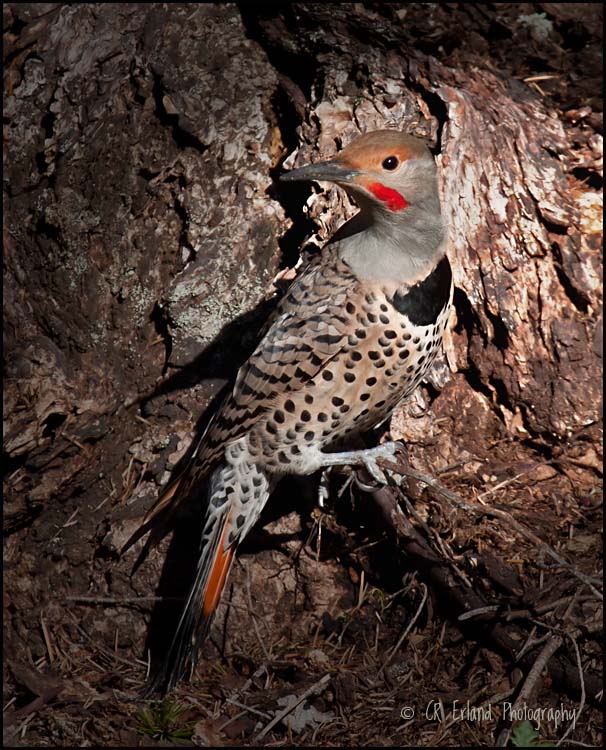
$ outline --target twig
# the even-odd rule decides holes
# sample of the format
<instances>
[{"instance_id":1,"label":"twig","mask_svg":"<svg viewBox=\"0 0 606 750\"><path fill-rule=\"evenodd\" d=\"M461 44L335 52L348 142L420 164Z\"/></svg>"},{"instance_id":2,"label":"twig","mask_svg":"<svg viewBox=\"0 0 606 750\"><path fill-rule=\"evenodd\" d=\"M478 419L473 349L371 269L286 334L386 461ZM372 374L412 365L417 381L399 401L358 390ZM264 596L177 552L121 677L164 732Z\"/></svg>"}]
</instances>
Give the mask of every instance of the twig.
<instances>
[{"instance_id":1,"label":"twig","mask_svg":"<svg viewBox=\"0 0 606 750\"><path fill-rule=\"evenodd\" d=\"M530 76L522 79L525 82L532 82L549 80L558 79L562 76L558 74L541 74L539 75Z\"/></svg>"},{"instance_id":2,"label":"twig","mask_svg":"<svg viewBox=\"0 0 606 750\"><path fill-rule=\"evenodd\" d=\"M475 457L467 460L462 460L454 462L436 470L436 475L440 476L441 475L448 473L456 469L479 460L481 460Z\"/></svg>"},{"instance_id":3,"label":"twig","mask_svg":"<svg viewBox=\"0 0 606 750\"><path fill-rule=\"evenodd\" d=\"M53 665L52 664L54 660L54 651L48 631L46 623L42 614L40 617L40 621L44 639L48 654L49 664Z\"/></svg>"},{"instance_id":4,"label":"twig","mask_svg":"<svg viewBox=\"0 0 606 750\"><path fill-rule=\"evenodd\" d=\"M502 481L493 487L479 494L475 499L480 502L481 502L483 498L513 483L522 477L534 471L538 468L552 464L553 460L546 461L534 464L530 467L512 477L510 477Z\"/></svg>"},{"instance_id":5,"label":"twig","mask_svg":"<svg viewBox=\"0 0 606 750\"><path fill-rule=\"evenodd\" d=\"M498 605L487 605L487 606L476 608L472 610L469 610L461 614L457 619L461 621L480 618L481 619L487 619L483 616L490 614L491 615L497 614L500 608Z\"/></svg>"},{"instance_id":6,"label":"twig","mask_svg":"<svg viewBox=\"0 0 606 750\"><path fill-rule=\"evenodd\" d=\"M405 474L431 487L463 510L470 511L480 515L484 515L504 520L510 525L522 536L545 551L551 558L590 588L594 595L603 601L603 593L598 590L595 585L600 583L596 579L583 573L563 558L545 542L521 524L508 512L495 508L487 506L478 507L464 501L457 495L444 487L440 483L433 479L408 468Z\"/></svg>"},{"instance_id":7,"label":"twig","mask_svg":"<svg viewBox=\"0 0 606 750\"><path fill-rule=\"evenodd\" d=\"M73 621L76 628L84 637L88 641L93 644L99 652L111 661L115 661L124 664L131 668L141 663L139 660L135 662L127 660L105 647L102 643L93 639L80 624L75 615L71 612L67 612ZM97 665L99 669L101 672L101 667Z\"/></svg>"},{"instance_id":8,"label":"twig","mask_svg":"<svg viewBox=\"0 0 606 750\"><path fill-rule=\"evenodd\" d=\"M577 642L575 638L571 634L567 634L567 636L572 642L575 652L579 674L579 676L581 691L580 703L578 711L575 715L573 722L568 727L565 733L556 744L556 746L560 746L575 727L577 722L584 707L586 698L585 683L583 673L581 657Z\"/></svg>"},{"instance_id":9,"label":"twig","mask_svg":"<svg viewBox=\"0 0 606 750\"><path fill-rule=\"evenodd\" d=\"M263 639L261 636L255 614L252 598L250 580L250 569L248 569L248 573L246 579L246 587L249 610L249 614L252 620L253 626L258 640L264 655L267 662L271 662L271 656L266 647Z\"/></svg>"},{"instance_id":10,"label":"twig","mask_svg":"<svg viewBox=\"0 0 606 750\"><path fill-rule=\"evenodd\" d=\"M221 732L230 724L245 715L247 711L243 710L233 716L229 718L217 728L217 733Z\"/></svg>"},{"instance_id":11,"label":"twig","mask_svg":"<svg viewBox=\"0 0 606 750\"><path fill-rule=\"evenodd\" d=\"M244 710L245 711L253 714L265 719L269 718L269 714L267 712L258 710L248 706L232 698L226 698L226 702Z\"/></svg>"},{"instance_id":12,"label":"twig","mask_svg":"<svg viewBox=\"0 0 606 750\"><path fill-rule=\"evenodd\" d=\"M418 608L413 617L399 638L395 645L388 654L380 668L377 677L381 675L386 667L387 667L399 649L419 617L427 599L428 591L427 586L423 583L420 584L423 589L423 593L422 600Z\"/></svg>"},{"instance_id":13,"label":"twig","mask_svg":"<svg viewBox=\"0 0 606 750\"><path fill-rule=\"evenodd\" d=\"M499 619L506 621L521 619L529 619L533 617L533 614L539 615L548 613L561 605L565 604L569 606L579 603L590 601L595 601L595 595L580 597L577 591L574 595L563 597L543 605L528 609L510 610L500 611L503 609L498 605L491 605L470 610L465 612L458 617L459 621L479 618L483 619L495 619L490 617L486 618L485 615L498 615ZM567 619L567 612L562 619Z\"/></svg>"},{"instance_id":14,"label":"twig","mask_svg":"<svg viewBox=\"0 0 606 750\"><path fill-rule=\"evenodd\" d=\"M70 526L74 525L79 522L74 520L79 511L79 508L76 508L65 523L63 524L61 528L66 528Z\"/></svg>"},{"instance_id":15,"label":"twig","mask_svg":"<svg viewBox=\"0 0 606 750\"><path fill-rule=\"evenodd\" d=\"M542 672L555 652L561 647L563 640L561 636L552 636L541 651L529 672L525 681L516 699L512 708L512 714L529 699L532 692L540 678ZM507 726L501 730L496 742L496 747L505 747L509 739L511 732L511 726Z\"/></svg>"},{"instance_id":16,"label":"twig","mask_svg":"<svg viewBox=\"0 0 606 750\"><path fill-rule=\"evenodd\" d=\"M424 537L403 512L393 488L382 487L372 492L373 499L384 516L386 523L398 537L404 553L416 563L423 572L429 586L449 602L449 608L454 618L463 612L484 608L489 605L478 592L465 586L456 586L452 566L436 556ZM520 644L524 642L525 634L512 623L498 622L501 618L497 616L484 637L488 636L494 651L507 653L514 661L519 656ZM567 658L558 656L549 662L549 672L556 683L567 686L571 690L580 692L577 670ZM584 674L585 689L592 702L598 701L602 685L600 678L591 674ZM527 670L531 668L536 658L536 646L543 641L542 637L537 644L536 638L532 645L534 653L528 653L520 662L520 666ZM440 487L448 498L472 511L478 512L477 508L461 501L456 495ZM392 464L386 467L390 472L395 470ZM541 546L538 553L546 554ZM485 513L490 509L484 508L480 512ZM532 646L528 642L524 650ZM546 623L539 622L542 628Z\"/></svg>"},{"instance_id":17,"label":"twig","mask_svg":"<svg viewBox=\"0 0 606 750\"><path fill-rule=\"evenodd\" d=\"M255 742L258 742L264 738L270 730L310 696L321 691L331 678L331 674L326 674L319 680L312 685L299 696L290 702L288 706L277 714L254 738Z\"/></svg>"},{"instance_id":18,"label":"twig","mask_svg":"<svg viewBox=\"0 0 606 750\"><path fill-rule=\"evenodd\" d=\"M109 597L81 596L76 595L63 597L65 601L106 605L104 604L123 604L147 602L156 602L181 601L180 597L146 596L120 597Z\"/></svg>"},{"instance_id":19,"label":"twig","mask_svg":"<svg viewBox=\"0 0 606 750\"><path fill-rule=\"evenodd\" d=\"M268 674L267 665L263 664L254 672L252 676L248 678L244 684L233 692L231 697L226 700L235 700L234 696L240 696L247 692L255 680L259 678L264 672L267 678Z\"/></svg>"}]
</instances>

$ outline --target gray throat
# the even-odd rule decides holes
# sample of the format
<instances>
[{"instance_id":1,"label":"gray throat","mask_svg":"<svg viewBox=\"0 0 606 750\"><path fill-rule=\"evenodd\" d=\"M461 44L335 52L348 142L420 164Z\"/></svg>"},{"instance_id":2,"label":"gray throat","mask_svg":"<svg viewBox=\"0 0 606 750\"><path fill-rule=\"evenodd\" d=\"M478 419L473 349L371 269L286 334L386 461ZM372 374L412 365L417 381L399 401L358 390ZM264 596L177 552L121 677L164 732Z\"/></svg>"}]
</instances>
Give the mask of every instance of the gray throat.
<instances>
[{"instance_id":1,"label":"gray throat","mask_svg":"<svg viewBox=\"0 0 606 750\"><path fill-rule=\"evenodd\" d=\"M348 264L359 278L380 281L392 281L405 283L416 278L421 278L432 269L445 252L446 229L437 205L432 202L431 206L411 205L401 213L396 214L383 210L368 210L365 206L360 212L338 230L331 242L339 241L339 254Z\"/></svg>"}]
</instances>

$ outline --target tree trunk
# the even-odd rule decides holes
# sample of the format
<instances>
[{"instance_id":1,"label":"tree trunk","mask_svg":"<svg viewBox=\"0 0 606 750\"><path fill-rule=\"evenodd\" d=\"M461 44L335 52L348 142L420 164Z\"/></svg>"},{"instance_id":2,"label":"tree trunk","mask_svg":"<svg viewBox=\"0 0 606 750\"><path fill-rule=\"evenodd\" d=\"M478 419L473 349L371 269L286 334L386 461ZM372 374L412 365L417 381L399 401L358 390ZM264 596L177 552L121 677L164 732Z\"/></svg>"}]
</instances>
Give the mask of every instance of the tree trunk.
<instances>
[{"instance_id":1,"label":"tree trunk","mask_svg":"<svg viewBox=\"0 0 606 750\"><path fill-rule=\"evenodd\" d=\"M355 210L341 191L303 187L286 190L273 182L283 167L329 157L360 132L391 127L426 138L436 156L455 279L455 314L443 357L420 393L393 418L392 435L406 439L420 468L436 470L473 456L486 457L495 440L534 444L549 458L601 418L601 121L598 4L586 4L585 22L566 3L500 4L498 12L475 4L336 4L268 5L23 3L4 5L5 146L4 219L6 542L7 661L19 685L19 665L49 657L45 629L62 628L76 639L76 624L65 619L66 596L91 593L109 597L150 596L155 592L161 556L131 579L132 559L119 559L116 553L189 446L198 419L254 345L257 331L275 299L275 274L296 264L298 244L314 232L319 242ZM144 611L126 609L106 617L94 609L73 612L87 632L111 648L119 628L122 647L141 657L147 624ZM551 63L536 77L536 59Z\"/></svg>"}]
</instances>

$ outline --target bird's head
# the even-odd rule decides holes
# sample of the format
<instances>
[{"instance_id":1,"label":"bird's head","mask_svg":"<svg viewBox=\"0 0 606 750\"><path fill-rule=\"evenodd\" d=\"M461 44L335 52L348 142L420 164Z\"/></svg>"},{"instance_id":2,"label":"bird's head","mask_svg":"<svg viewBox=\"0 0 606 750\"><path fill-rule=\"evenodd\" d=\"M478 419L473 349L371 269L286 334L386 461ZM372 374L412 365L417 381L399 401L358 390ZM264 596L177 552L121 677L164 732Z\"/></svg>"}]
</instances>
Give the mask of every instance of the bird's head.
<instances>
[{"instance_id":1,"label":"bird's head","mask_svg":"<svg viewBox=\"0 0 606 750\"><path fill-rule=\"evenodd\" d=\"M282 181L302 181L312 180L333 182L342 187L353 196L362 209L391 217L404 216L409 209L414 206L439 213L439 204L435 162L427 146L418 139L395 130L382 130L364 134L357 138L333 159L316 163L290 171L281 176Z\"/></svg>"}]
</instances>

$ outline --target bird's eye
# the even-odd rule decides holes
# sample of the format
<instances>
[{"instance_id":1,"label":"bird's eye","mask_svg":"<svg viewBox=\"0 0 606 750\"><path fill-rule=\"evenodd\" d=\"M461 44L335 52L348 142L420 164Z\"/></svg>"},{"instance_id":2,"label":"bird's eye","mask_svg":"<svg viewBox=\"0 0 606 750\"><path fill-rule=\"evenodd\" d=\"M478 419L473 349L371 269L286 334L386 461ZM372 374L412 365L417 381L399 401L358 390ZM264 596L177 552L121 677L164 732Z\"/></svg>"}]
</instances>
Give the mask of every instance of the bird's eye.
<instances>
[{"instance_id":1,"label":"bird's eye","mask_svg":"<svg viewBox=\"0 0 606 750\"><path fill-rule=\"evenodd\" d=\"M395 156L390 156L385 158L382 163L382 167L386 170L391 171L395 170L399 165L399 159Z\"/></svg>"}]
</instances>

